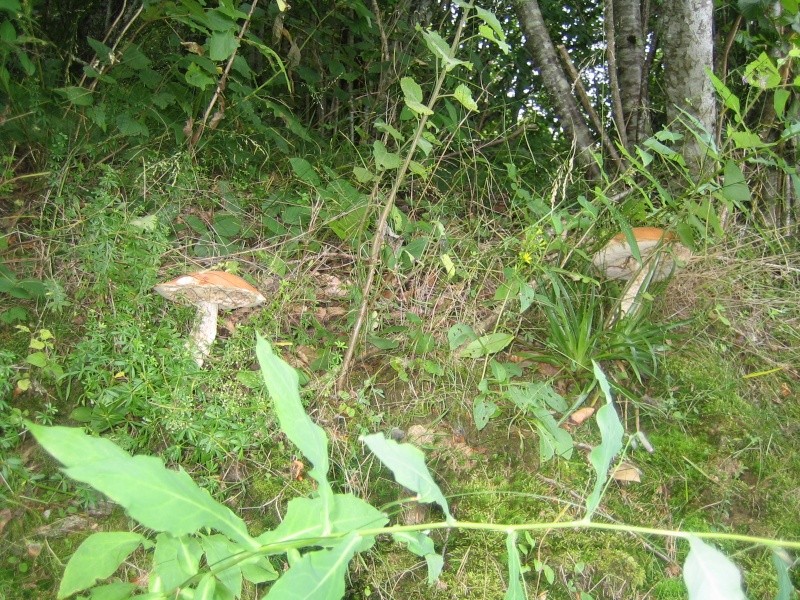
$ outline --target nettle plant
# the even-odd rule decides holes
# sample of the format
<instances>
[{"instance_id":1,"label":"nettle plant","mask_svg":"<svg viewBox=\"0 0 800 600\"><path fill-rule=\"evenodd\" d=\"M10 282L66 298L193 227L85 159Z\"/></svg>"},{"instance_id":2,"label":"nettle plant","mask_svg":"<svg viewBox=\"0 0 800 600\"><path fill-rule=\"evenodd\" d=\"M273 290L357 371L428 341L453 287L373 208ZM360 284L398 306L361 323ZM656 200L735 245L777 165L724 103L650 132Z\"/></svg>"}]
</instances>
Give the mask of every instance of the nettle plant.
<instances>
[{"instance_id":1,"label":"nettle plant","mask_svg":"<svg viewBox=\"0 0 800 600\"><path fill-rule=\"evenodd\" d=\"M79 429L27 424L39 443L65 465L66 474L103 492L150 532L97 532L88 537L69 560L57 596L63 599L93 587L91 598L145 598L226 599L240 597L245 582L268 585L262 599L343 598L349 563L357 554L371 550L378 536L390 536L427 562L429 583L436 582L444 566L444 557L437 553L431 531L442 529L470 529L505 534L508 563L507 600L527 598L526 587L518 540L519 534L528 531L591 529L634 532L683 538L691 545L683 571L690 600L745 599L740 572L730 559L700 538L729 539L774 548L780 598L791 598L791 584L780 548L800 549L800 543L720 533L688 533L592 521L609 482L608 471L623 450L624 432L612 402L609 384L597 363L593 369L607 402L595 415L602 440L589 456L597 480L585 502L583 518L564 522L509 524L462 522L452 517L447 500L427 468L422 451L408 443L399 443L378 433L359 438L393 473L397 482L414 493L416 502L436 504L445 517L443 521L412 525L390 525L389 515L354 495L337 493L329 480L328 436L303 410L296 371L274 353L269 343L258 337L255 352L282 431L313 466L308 473L318 484L313 495L290 500L281 525L254 538L241 518L194 483L185 471L167 469L160 459L148 456L131 456L108 440L87 435ZM146 592L134 583L117 580L97 585L98 580L110 579L133 552L142 548L153 556Z\"/></svg>"}]
</instances>

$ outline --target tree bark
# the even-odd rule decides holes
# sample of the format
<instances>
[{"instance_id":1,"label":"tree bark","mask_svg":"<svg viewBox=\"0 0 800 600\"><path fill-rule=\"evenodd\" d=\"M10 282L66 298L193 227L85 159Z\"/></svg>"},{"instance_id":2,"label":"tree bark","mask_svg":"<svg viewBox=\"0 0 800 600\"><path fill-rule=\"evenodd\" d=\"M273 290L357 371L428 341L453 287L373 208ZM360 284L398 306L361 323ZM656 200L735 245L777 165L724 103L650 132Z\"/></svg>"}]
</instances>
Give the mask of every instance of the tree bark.
<instances>
[{"instance_id":1,"label":"tree bark","mask_svg":"<svg viewBox=\"0 0 800 600\"><path fill-rule=\"evenodd\" d=\"M521 29L526 39L526 45L532 56L534 64L540 71L546 88L551 98L562 128L567 136L572 140L575 146L579 162L586 170L590 179L595 179L599 177L598 167L592 155L592 147L595 143L584 116L580 111L572 91L570 83L559 63L555 47L546 28L537 0L515 0L514 6L519 20Z\"/></svg>"},{"instance_id":2,"label":"tree bark","mask_svg":"<svg viewBox=\"0 0 800 600\"><path fill-rule=\"evenodd\" d=\"M647 91L648 82L644 69L646 58L646 23L644 23L644 8L642 0L612 0L614 19L614 38L616 53L617 76L622 107L622 118L625 122L617 122L617 126L625 132L629 150L635 145L640 143L650 135L651 125L646 104L648 96Z\"/></svg>"},{"instance_id":3,"label":"tree bark","mask_svg":"<svg viewBox=\"0 0 800 600\"><path fill-rule=\"evenodd\" d=\"M706 70L713 70L713 0L673 0L663 4L664 27L662 36L664 63L664 85L668 100L667 115L674 128L684 134L683 155L690 170L696 177L708 172L713 168L706 154L706 149L685 126L679 124L678 118L687 121L681 110L696 118L710 135L711 140L715 139L716 121L716 110L714 90Z\"/></svg>"}]
</instances>

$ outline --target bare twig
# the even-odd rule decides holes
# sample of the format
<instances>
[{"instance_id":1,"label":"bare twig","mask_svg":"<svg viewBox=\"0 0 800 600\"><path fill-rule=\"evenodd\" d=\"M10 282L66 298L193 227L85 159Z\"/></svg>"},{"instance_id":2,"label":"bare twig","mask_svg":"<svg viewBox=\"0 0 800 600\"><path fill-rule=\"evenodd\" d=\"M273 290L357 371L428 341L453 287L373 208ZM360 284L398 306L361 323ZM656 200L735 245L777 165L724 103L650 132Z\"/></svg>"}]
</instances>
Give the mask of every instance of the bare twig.
<instances>
[{"instance_id":1,"label":"bare twig","mask_svg":"<svg viewBox=\"0 0 800 600\"><path fill-rule=\"evenodd\" d=\"M604 17L604 25L606 41L607 68L609 77L609 83L616 126L618 135L621 143L624 148L628 148L628 143L626 131L626 125L627 115L624 114L617 75L616 54L616 34L614 25L613 0L605 0L604 5L605 14Z\"/></svg>"},{"instance_id":2,"label":"bare twig","mask_svg":"<svg viewBox=\"0 0 800 600\"><path fill-rule=\"evenodd\" d=\"M618 171L622 171L622 161L616 149L608 138L599 116L592 105L591 101L583 85L578 72L571 60L565 46L559 44L558 49L565 68L572 81L582 106L587 113L598 133L601 138L603 146L615 164Z\"/></svg>"}]
</instances>

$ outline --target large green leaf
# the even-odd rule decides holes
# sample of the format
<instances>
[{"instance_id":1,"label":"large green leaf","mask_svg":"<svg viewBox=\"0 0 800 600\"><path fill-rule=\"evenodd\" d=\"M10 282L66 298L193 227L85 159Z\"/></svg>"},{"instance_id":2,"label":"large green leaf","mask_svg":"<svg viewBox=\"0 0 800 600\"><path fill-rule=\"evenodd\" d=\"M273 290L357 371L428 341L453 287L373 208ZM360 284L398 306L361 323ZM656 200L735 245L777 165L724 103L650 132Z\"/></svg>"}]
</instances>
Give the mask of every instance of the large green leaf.
<instances>
[{"instance_id":1,"label":"large green leaf","mask_svg":"<svg viewBox=\"0 0 800 600\"><path fill-rule=\"evenodd\" d=\"M139 534L128 532L99 532L93 534L84 540L72 556L66 566L58 591L58 599L64 598L91 587L98 580L111 576L128 556L141 545L148 547L153 546L146 538Z\"/></svg>"},{"instance_id":2,"label":"large green leaf","mask_svg":"<svg viewBox=\"0 0 800 600\"><path fill-rule=\"evenodd\" d=\"M225 31L223 32L214 32L211 36L208 41L209 59L216 61L226 61L238 48L239 42L235 34L231 31Z\"/></svg>"},{"instance_id":3,"label":"large green leaf","mask_svg":"<svg viewBox=\"0 0 800 600\"><path fill-rule=\"evenodd\" d=\"M308 473L318 482L321 495L330 495L330 485L327 479L327 473L329 468L328 449L328 439L324 430L312 421L305 411L299 395L299 379L296 371L274 353L271 346L265 339L257 335L256 353L268 392L273 401L274 408L282 431L287 437L314 466Z\"/></svg>"},{"instance_id":4,"label":"large green leaf","mask_svg":"<svg viewBox=\"0 0 800 600\"><path fill-rule=\"evenodd\" d=\"M597 423L601 433L601 443L591 451L589 458L597 477L593 491L587 499L585 520L590 520L598 507L608 478L608 472L614 457L621 451L624 430L613 405L613 399L609 385L605 375L598 364L593 360L594 374L606 398L606 404L599 409L596 416Z\"/></svg>"},{"instance_id":5,"label":"large green leaf","mask_svg":"<svg viewBox=\"0 0 800 600\"><path fill-rule=\"evenodd\" d=\"M256 539L263 545L275 547L267 549L270 554L284 552L286 548L296 546L298 541L308 540L309 544L319 545L324 544L320 537L346 533L360 529L383 527L388 521L388 517L364 501L350 494L335 494L327 504L322 498L294 498L289 502L285 517L276 529L266 532Z\"/></svg>"},{"instance_id":6,"label":"large green leaf","mask_svg":"<svg viewBox=\"0 0 800 600\"><path fill-rule=\"evenodd\" d=\"M447 501L438 486L433 479L426 465L422 451L410 444L400 444L393 440L387 440L383 434L379 433L359 437L380 460L385 465L392 471L397 482L412 491L418 494L418 502L434 502L440 506L449 520L452 520Z\"/></svg>"},{"instance_id":7,"label":"large green leaf","mask_svg":"<svg viewBox=\"0 0 800 600\"><path fill-rule=\"evenodd\" d=\"M742 580L739 570L734 563L718 550L693 536L689 536L690 551L684 564L683 575L689 594L689 600L747 600L741 586Z\"/></svg>"},{"instance_id":8,"label":"large green leaf","mask_svg":"<svg viewBox=\"0 0 800 600\"><path fill-rule=\"evenodd\" d=\"M271 588L265 598L267 600L337 600L344 596L345 588L345 577L349 563L364 541L357 533L351 533L338 544L330 548L306 553L285 572Z\"/></svg>"},{"instance_id":9,"label":"large green leaf","mask_svg":"<svg viewBox=\"0 0 800 600\"><path fill-rule=\"evenodd\" d=\"M422 90L413 78L409 77L403 77L400 82L404 95L404 100L407 107L417 114L424 115L430 115L434 112L424 104Z\"/></svg>"},{"instance_id":10,"label":"large green leaf","mask_svg":"<svg viewBox=\"0 0 800 600\"><path fill-rule=\"evenodd\" d=\"M214 529L251 548L259 545L248 535L245 523L229 509L215 501L206 490L199 487L184 470L168 470L160 459L147 456L131 456L107 439L91 437L79 429L63 427L47 427L28 423L28 428L37 440L48 452L65 465L66 475L90 485L124 508L130 516L148 528L178 536L197 532L204 528Z\"/></svg>"}]
</instances>

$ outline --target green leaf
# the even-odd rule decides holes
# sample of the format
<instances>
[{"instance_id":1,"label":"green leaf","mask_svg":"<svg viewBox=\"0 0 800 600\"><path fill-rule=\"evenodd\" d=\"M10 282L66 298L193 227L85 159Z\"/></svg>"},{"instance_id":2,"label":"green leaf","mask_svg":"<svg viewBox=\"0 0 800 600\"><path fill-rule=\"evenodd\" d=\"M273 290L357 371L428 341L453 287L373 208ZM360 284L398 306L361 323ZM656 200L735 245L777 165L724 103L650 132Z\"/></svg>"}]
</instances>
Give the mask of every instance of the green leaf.
<instances>
[{"instance_id":1,"label":"green leaf","mask_svg":"<svg viewBox=\"0 0 800 600\"><path fill-rule=\"evenodd\" d=\"M427 168L422 164L412 159L409 163L409 170L414 174L420 177L425 178L429 177L429 172Z\"/></svg>"},{"instance_id":2,"label":"green leaf","mask_svg":"<svg viewBox=\"0 0 800 600\"><path fill-rule=\"evenodd\" d=\"M508 587L503 600L525 600L527 597L522 576L522 572L520 555L517 546L517 531L511 531L507 533L506 544L506 549L508 557L509 577Z\"/></svg>"},{"instance_id":3,"label":"green leaf","mask_svg":"<svg viewBox=\"0 0 800 600\"><path fill-rule=\"evenodd\" d=\"M710 79L718 95L722 100L726 108L733 111L739 121L741 121L740 102L737 96L717 77L711 71L707 69L706 72Z\"/></svg>"},{"instance_id":4,"label":"green leaf","mask_svg":"<svg viewBox=\"0 0 800 600\"><path fill-rule=\"evenodd\" d=\"M116 582L110 584L94 587L91 591L89 596L90 600L127 600L134 596L134 592L139 588L136 584L125 582Z\"/></svg>"},{"instance_id":5,"label":"green leaf","mask_svg":"<svg viewBox=\"0 0 800 600\"><path fill-rule=\"evenodd\" d=\"M770 58L766 53L762 52L757 59L748 64L745 68L744 75L744 80L753 86L762 89L772 89L778 87L781 83L781 77L780 73Z\"/></svg>"},{"instance_id":6,"label":"green leaf","mask_svg":"<svg viewBox=\"0 0 800 600\"><path fill-rule=\"evenodd\" d=\"M65 96L70 103L76 106L89 106L93 104L93 97L91 91L79 86L67 86L69 87L60 88L55 91L57 91Z\"/></svg>"},{"instance_id":7,"label":"green leaf","mask_svg":"<svg viewBox=\"0 0 800 600\"><path fill-rule=\"evenodd\" d=\"M27 423L28 428L37 440L48 452L65 465L65 473L72 478L90 485L124 508L130 516L148 528L178 536L194 533L204 528L214 529L250 547L258 545L248 534L245 523L228 508L216 502L207 491L198 487L184 470L167 470L161 459L148 456L131 456L107 439L91 437L79 429L64 427L48 427Z\"/></svg>"},{"instance_id":8,"label":"green leaf","mask_svg":"<svg viewBox=\"0 0 800 600\"><path fill-rule=\"evenodd\" d=\"M741 574L735 564L720 551L693 536L689 536L690 551L684 564L683 575L689 594L689 600L747 600L741 586L742 582Z\"/></svg>"},{"instance_id":9,"label":"green leaf","mask_svg":"<svg viewBox=\"0 0 800 600\"><path fill-rule=\"evenodd\" d=\"M722 193L725 198L735 203L745 203L750 201L751 195L743 173L738 165L732 159L725 162L724 171L724 180L722 189Z\"/></svg>"},{"instance_id":10,"label":"green leaf","mask_svg":"<svg viewBox=\"0 0 800 600\"><path fill-rule=\"evenodd\" d=\"M450 351L452 351L469 341L476 340L477 336L473 329L468 324L458 323L450 327L447 334Z\"/></svg>"},{"instance_id":11,"label":"green leaf","mask_svg":"<svg viewBox=\"0 0 800 600\"><path fill-rule=\"evenodd\" d=\"M130 532L99 532L91 535L83 541L76 551L69 559L59 586L58 599L64 598L93 586L96 581L111 576L131 553L141 545L148 547L153 546L145 537L139 534Z\"/></svg>"},{"instance_id":12,"label":"green leaf","mask_svg":"<svg viewBox=\"0 0 800 600\"><path fill-rule=\"evenodd\" d=\"M476 427L480 432L498 412L498 408L497 404L486 399L485 395L481 394L474 399L473 404L473 419Z\"/></svg>"},{"instance_id":13,"label":"green leaf","mask_svg":"<svg viewBox=\"0 0 800 600\"><path fill-rule=\"evenodd\" d=\"M794 593L794 587L791 580L789 569L793 562L792 558L783 548L774 548L772 554L773 564L777 572L778 591L775 600L792 600Z\"/></svg>"},{"instance_id":14,"label":"green leaf","mask_svg":"<svg viewBox=\"0 0 800 600\"><path fill-rule=\"evenodd\" d=\"M401 87L404 93L404 100L409 109L417 114L426 115L434 114L432 110L423 104L423 97L421 88L412 77L403 77L401 80Z\"/></svg>"},{"instance_id":15,"label":"green leaf","mask_svg":"<svg viewBox=\"0 0 800 600\"><path fill-rule=\"evenodd\" d=\"M443 557L436 553L433 541L426 533L417 531L415 532L398 532L393 534L394 540L399 543L406 544L409 551L416 555L425 558L428 568L428 584L431 585L435 584L441 573L443 566Z\"/></svg>"},{"instance_id":16,"label":"green leaf","mask_svg":"<svg viewBox=\"0 0 800 600\"><path fill-rule=\"evenodd\" d=\"M373 180L375 177L370 171L362 167L357 166L353 168L353 173L356 179L360 183L367 183Z\"/></svg>"},{"instance_id":17,"label":"green leaf","mask_svg":"<svg viewBox=\"0 0 800 600\"><path fill-rule=\"evenodd\" d=\"M429 50L441 63L445 70L449 72L457 66L462 65L471 71L473 67L472 63L456 59L451 54L451 49L438 32L431 30L423 30L423 37Z\"/></svg>"},{"instance_id":18,"label":"green leaf","mask_svg":"<svg viewBox=\"0 0 800 600\"><path fill-rule=\"evenodd\" d=\"M498 332L494 333L485 335L471 342L459 352L459 356L466 358L471 358L476 359L499 352L508 346L513 340L515 335Z\"/></svg>"},{"instance_id":19,"label":"green leaf","mask_svg":"<svg viewBox=\"0 0 800 600\"><path fill-rule=\"evenodd\" d=\"M373 153L376 163L377 170L397 169L401 166L402 162L399 155L397 153L389 152L385 145L379 140L373 141Z\"/></svg>"},{"instance_id":20,"label":"green leaf","mask_svg":"<svg viewBox=\"0 0 800 600\"><path fill-rule=\"evenodd\" d=\"M240 233L242 226L241 220L237 216L228 214L219 214L214 216L213 227L216 234L225 238L232 238L236 236Z\"/></svg>"},{"instance_id":21,"label":"green leaf","mask_svg":"<svg viewBox=\"0 0 800 600\"><path fill-rule=\"evenodd\" d=\"M46 354L43 352L36 352L27 356L25 360L28 363L39 368L43 368L47 366L48 360Z\"/></svg>"},{"instance_id":22,"label":"green leaf","mask_svg":"<svg viewBox=\"0 0 800 600\"><path fill-rule=\"evenodd\" d=\"M311 420L304 410L299 393L299 379L296 371L274 353L271 345L258 334L256 346L256 355L260 364L263 377L274 406L281 429L288 438L314 466L308 473L319 483L320 491L330 492L330 485L327 479L327 473L329 469L328 448L328 439L325 431Z\"/></svg>"},{"instance_id":23,"label":"green leaf","mask_svg":"<svg viewBox=\"0 0 800 600\"><path fill-rule=\"evenodd\" d=\"M472 96L470 89L465 84L459 84L454 92L454 97L466 108L471 111L478 111L478 106Z\"/></svg>"},{"instance_id":24,"label":"green leaf","mask_svg":"<svg viewBox=\"0 0 800 600\"><path fill-rule=\"evenodd\" d=\"M400 444L392 440L387 440L382 433L360 436L360 440L365 443L378 458L385 465L392 471L398 483L418 494L417 501L426 503L433 502L439 505L449 520L452 520L447 502L439 487L433 479L426 465L422 451L408 443Z\"/></svg>"},{"instance_id":25,"label":"green leaf","mask_svg":"<svg viewBox=\"0 0 800 600\"><path fill-rule=\"evenodd\" d=\"M557 412L562 413L568 411L568 402L559 394L555 390L549 382L535 382L521 386L517 385L510 387L507 393L511 400L521 409L526 410L547 405Z\"/></svg>"},{"instance_id":26,"label":"green leaf","mask_svg":"<svg viewBox=\"0 0 800 600\"><path fill-rule=\"evenodd\" d=\"M624 430L613 405L613 399L609 385L605 375L597 363L592 361L595 376L606 399L606 404L599 409L596 416L596 420L601 433L601 443L591 451L589 458L597 477L593 491L587 499L585 520L589 521L598 507L608 478L608 471L614 458L621 451Z\"/></svg>"},{"instance_id":27,"label":"green leaf","mask_svg":"<svg viewBox=\"0 0 800 600\"><path fill-rule=\"evenodd\" d=\"M231 562L229 567L222 570L218 569L226 561L240 553L243 549L222 535L203 536L201 541L206 564L215 571L215 576L218 580L236 599L241 595L243 578L241 568L241 563ZM276 572L274 578L278 578Z\"/></svg>"},{"instance_id":28,"label":"green leaf","mask_svg":"<svg viewBox=\"0 0 800 600\"><path fill-rule=\"evenodd\" d=\"M208 40L208 57L214 61L224 61L234 54L239 46L239 42L235 34L231 31L225 31L223 32L214 32Z\"/></svg>"},{"instance_id":29,"label":"green leaf","mask_svg":"<svg viewBox=\"0 0 800 600\"><path fill-rule=\"evenodd\" d=\"M566 459L571 458L574 447L574 443L569 432L559 427L552 415L545 408L539 407L532 410L533 414L536 419L536 426L539 433L539 442L540 458L541 462L546 462L550 460L555 456Z\"/></svg>"},{"instance_id":30,"label":"green leaf","mask_svg":"<svg viewBox=\"0 0 800 600\"><path fill-rule=\"evenodd\" d=\"M203 575L194 592L193 600L218 600L220 597L216 595L216 588L217 580L211 573L207 573Z\"/></svg>"},{"instance_id":31,"label":"green leaf","mask_svg":"<svg viewBox=\"0 0 800 600\"><path fill-rule=\"evenodd\" d=\"M775 112L779 119L783 119L787 102L791 96L791 91L784 89L775 89L773 100L773 105Z\"/></svg>"},{"instance_id":32,"label":"green leaf","mask_svg":"<svg viewBox=\"0 0 800 600\"><path fill-rule=\"evenodd\" d=\"M15 14L22 10L20 5L19 0L0 0L0 10L4 10L14 14Z\"/></svg>"},{"instance_id":33,"label":"green leaf","mask_svg":"<svg viewBox=\"0 0 800 600\"><path fill-rule=\"evenodd\" d=\"M199 89L204 90L216 84L216 80L210 76L209 76L207 72L199 66L196 62L192 62L189 66L185 75L185 79L188 84Z\"/></svg>"},{"instance_id":34,"label":"green leaf","mask_svg":"<svg viewBox=\"0 0 800 600\"><path fill-rule=\"evenodd\" d=\"M354 532L347 536L338 544L331 548L306 553L297 561L274 583L265 597L265 600L308 599L332 600L344 597L345 587L345 578L349 563L362 543L362 538Z\"/></svg>"},{"instance_id":35,"label":"green leaf","mask_svg":"<svg viewBox=\"0 0 800 600\"><path fill-rule=\"evenodd\" d=\"M492 28L491 28L486 25L479 25L479 34L486 39L492 42L498 46L504 54L509 54L511 48L509 44L501 38L495 35L495 33Z\"/></svg>"},{"instance_id":36,"label":"green leaf","mask_svg":"<svg viewBox=\"0 0 800 600\"><path fill-rule=\"evenodd\" d=\"M192 537L186 536L176 537L165 533L161 533L157 535L155 550L153 556L153 565L150 575L150 586L153 591L160 591L169 592L178 588L187 580L199 572L200 562L203 553L199 541Z\"/></svg>"},{"instance_id":37,"label":"green leaf","mask_svg":"<svg viewBox=\"0 0 800 600\"><path fill-rule=\"evenodd\" d=\"M757 134L749 131L729 131L728 135L730 139L732 139L737 149L758 148L762 148L766 145Z\"/></svg>"},{"instance_id":38,"label":"green leaf","mask_svg":"<svg viewBox=\"0 0 800 600\"><path fill-rule=\"evenodd\" d=\"M318 187L321 186L321 182L312 165L305 159L298 157L294 157L289 159L290 164L296 176L302 181L314 187Z\"/></svg>"},{"instance_id":39,"label":"green leaf","mask_svg":"<svg viewBox=\"0 0 800 600\"><path fill-rule=\"evenodd\" d=\"M296 546L296 541L307 541L308 545L321 545L325 542L316 538L345 533L365 528L382 528L388 521L386 514L379 511L366 502L350 494L335 494L327 504L322 498L294 498L288 503L286 515L278 527L261 535L257 539L263 545L272 547L267 551L271 554L284 552L288 548ZM324 545L334 545L337 541L331 539Z\"/></svg>"}]
</instances>

